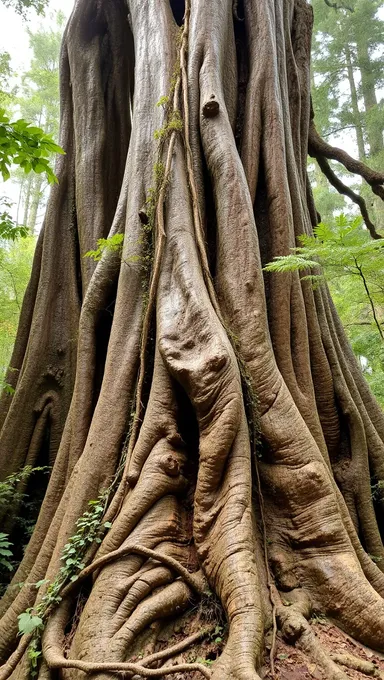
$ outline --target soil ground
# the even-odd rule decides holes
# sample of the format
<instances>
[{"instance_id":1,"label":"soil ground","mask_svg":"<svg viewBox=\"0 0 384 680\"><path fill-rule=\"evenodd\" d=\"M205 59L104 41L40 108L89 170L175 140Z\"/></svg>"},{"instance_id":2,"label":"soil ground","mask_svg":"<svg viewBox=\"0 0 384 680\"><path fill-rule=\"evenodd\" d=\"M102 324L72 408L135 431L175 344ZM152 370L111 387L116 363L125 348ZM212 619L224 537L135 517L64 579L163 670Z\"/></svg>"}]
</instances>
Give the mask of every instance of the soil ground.
<instances>
[{"instance_id":1,"label":"soil ground","mask_svg":"<svg viewBox=\"0 0 384 680\"><path fill-rule=\"evenodd\" d=\"M338 628L330 623L325 619L315 619L312 624L315 633L324 648L332 654L349 654L374 664L381 673L384 680L384 656L373 651L353 640ZM324 674L315 663L311 663L305 655L294 647L287 644L278 636L276 649L275 666L276 680L328 680ZM356 680L368 679L366 674L340 666L347 677ZM272 678L269 668L266 664L260 674L263 679Z\"/></svg>"},{"instance_id":2,"label":"soil ground","mask_svg":"<svg viewBox=\"0 0 384 680\"><path fill-rule=\"evenodd\" d=\"M375 665L380 675L375 676L384 679L384 655L379 654L356 642L324 618L314 618L311 624L316 635L324 648L332 654L349 654ZM278 634L276 646L275 667L275 675L274 680L329 680L315 663L311 663L309 659L298 649L285 643ZM209 639L199 643L183 654L168 661L165 665L171 665L185 661L191 662L204 660L208 667L222 651L223 643L214 635ZM347 677L353 680L367 680L367 675L355 670L340 666ZM197 672L171 675L174 680L201 680L202 676ZM259 673L262 680L272 680L272 675L267 657L266 662ZM183 637L182 632L175 630L171 640L167 640L169 645L180 641ZM164 646L160 639L156 647L156 651ZM140 657L136 657L132 660L139 661ZM135 676L134 680L139 680L139 676ZM167 675L164 680L171 676Z\"/></svg>"}]
</instances>

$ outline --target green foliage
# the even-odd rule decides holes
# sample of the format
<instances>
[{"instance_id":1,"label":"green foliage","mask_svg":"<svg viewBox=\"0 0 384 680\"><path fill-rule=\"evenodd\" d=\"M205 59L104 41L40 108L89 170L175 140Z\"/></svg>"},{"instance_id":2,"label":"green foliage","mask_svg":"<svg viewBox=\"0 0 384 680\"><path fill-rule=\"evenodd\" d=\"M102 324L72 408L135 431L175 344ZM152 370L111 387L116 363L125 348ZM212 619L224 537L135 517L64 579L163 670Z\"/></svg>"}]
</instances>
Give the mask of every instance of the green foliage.
<instances>
[{"instance_id":1,"label":"green foliage","mask_svg":"<svg viewBox=\"0 0 384 680\"><path fill-rule=\"evenodd\" d=\"M30 608L18 616L18 627L20 635L29 634L35 631L36 629L43 628L43 623L42 619L38 616L32 614L32 609Z\"/></svg>"},{"instance_id":2,"label":"green foliage","mask_svg":"<svg viewBox=\"0 0 384 680\"><path fill-rule=\"evenodd\" d=\"M18 237L24 238L28 236L29 232L28 228L21 225L16 225L9 211L13 204L6 196L0 198L0 211L3 206L3 208L0 214L0 240L8 240L15 241Z\"/></svg>"},{"instance_id":3,"label":"green foliage","mask_svg":"<svg viewBox=\"0 0 384 680\"><path fill-rule=\"evenodd\" d=\"M12 102L15 92L15 88L11 88L10 81L12 75L11 62L11 57L8 52L2 51L4 52L0 52L0 107L8 107Z\"/></svg>"},{"instance_id":4,"label":"green foliage","mask_svg":"<svg viewBox=\"0 0 384 680\"><path fill-rule=\"evenodd\" d=\"M38 13L36 14L43 14L45 9L49 5L49 0L0 0L6 7L11 7L19 14L25 18L29 10L32 9Z\"/></svg>"},{"instance_id":5,"label":"green foliage","mask_svg":"<svg viewBox=\"0 0 384 680\"><path fill-rule=\"evenodd\" d=\"M23 238L0 240L0 387L9 393L9 389L3 381L7 367L9 363L16 334L23 296L30 276L35 243L35 238L31 236ZM17 228L20 236L22 227Z\"/></svg>"},{"instance_id":6,"label":"green foliage","mask_svg":"<svg viewBox=\"0 0 384 680\"><path fill-rule=\"evenodd\" d=\"M160 97L159 101L157 102L156 106L160 107L160 106L164 107L168 105L169 101L169 97L167 95L163 95L165 96Z\"/></svg>"},{"instance_id":7,"label":"green foliage","mask_svg":"<svg viewBox=\"0 0 384 680\"><path fill-rule=\"evenodd\" d=\"M266 265L265 270L271 272L290 272L294 271L307 272L301 279L308 279L316 286L328 282L333 299L354 351L358 358L366 378L380 403L384 406L384 347L383 336L384 284L382 275L384 258L384 240L372 240L367 231L361 227L361 218L349 218L344 215L339 215L332 226L321 223L314 229L314 236L303 235L298 239L301 245L293 250L289 255L276 258L273 262Z\"/></svg>"},{"instance_id":8,"label":"green foliage","mask_svg":"<svg viewBox=\"0 0 384 680\"><path fill-rule=\"evenodd\" d=\"M314 236L303 235L298 238L301 246L293 249L290 255L275 258L273 262L266 265L265 270L272 272L302 271L307 269L320 271L314 275L308 276L313 280L319 281L319 276L323 276L325 272L321 273L318 265L326 269L328 279L339 276L346 276L359 273L360 266L368 274L379 273L383 263L383 254L384 240L372 240L367 232L361 228L362 221L360 217L350 218L342 214L335 218L334 227L321 223L314 229Z\"/></svg>"},{"instance_id":9,"label":"green foliage","mask_svg":"<svg viewBox=\"0 0 384 680\"><path fill-rule=\"evenodd\" d=\"M351 145L355 145L351 155L356 155L362 160L368 159L371 166L378 169L383 168L384 158L383 132L384 128L384 101L381 95L384 78L384 63L382 59L382 46L384 37L383 0L350 0L354 11L350 12L327 7L323 0L312 0L315 20L312 47L312 98L317 128L324 138L332 137L331 143L350 149ZM321 180L321 173L311 164L310 174L314 192L316 205L324 221L331 221L336 210L346 211L351 208L347 198L338 196L334 189L326 189L326 182ZM363 196L368 203L372 219L378 230L384 230L384 206L378 198L373 199L369 186L352 180L349 174L338 164L330 163L342 180Z\"/></svg>"},{"instance_id":10,"label":"green foliage","mask_svg":"<svg viewBox=\"0 0 384 680\"><path fill-rule=\"evenodd\" d=\"M61 602L60 592L66 584L76 581L79 573L85 565L83 560L88 549L94 542L101 543L103 534L111 528L111 522L102 522L111 491L115 488L121 469L119 469L109 488L101 492L97 499L89 501L88 508L76 522L76 531L69 539L62 552L61 559L62 564L53 582L48 585L46 592L35 609L30 608L18 616L19 635L34 633L33 638L28 648L28 657L30 664L30 674L32 678L38 675L38 669L41 656L41 637L47 618L54 607ZM48 583L45 579L35 584L37 588Z\"/></svg>"},{"instance_id":11,"label":"green foliage","mask_svg":"<svg viewBox=\"0 0 384 680\"><path fill-rule=\"evenodd\" d=\"M18 485L22 482L26 482L33 473L40 472L48 473L50 468L46 466L34 467L27 465L22 468L17 472L13 473L7 477L6 477L4 481L0 482L0 510L3 511L9 508L13 504L18 502L23 499L24 495L17 492L16 490Z\"/></svg>"},{"instance_id":12,"label":"green foliage","mask_svg":"<svg viewBox=\"0 0 384 680\"><path fill-rule=\"evenodd\" d=\"M155 130L154 135L155 140L163 140L167 138L172 131L183 131L183 123L182 118L180 112L176 110L171 112L170 116L167 116L166 121L163 126L159 129ZM170 99L166 97L162 97L160 101L164 100L164 102Z\"/></svg>"},{"instance_id":13,"label":"green foliage","mask_svg":"<svg viewBox=\"0 0 384 680\"><path fill-rule=\"evenodd\" d=\"M124 234L117 233L112 236L105 239L101 238L97 240L97 246L98 246L96 250L91 250L85 253L84 256L92 259L95 261L99 261L102 256L104 251L116 252L120 254L122 253L123 246L124 240Z\"/></svg>"},{"instance_id":14,"label":"green foliage","mask_svg":"<svg viewBox=\"0 0 384 680\"><path fill-rule=\"evenodd\" d=\"M7 569L12 572L13 566L11 562L10 562L8 558L12 557L12 552L10 548L12 544L8 539L8 534L1 532L0 535L0 569Z\"/></svg>"},{"instance_id":15,"label":"green foliage","mask_svg":"<svg viewBox=\"0 0 384 680\"><path fill-rule=\"evenodd\" d=\"M32 170L38 174L43 173L45 174L49 183L56 183L57 179L49 165L48 157L52 153L64 154L64 150L54 142L51 136L46 134L39 128L32 125L23 119L19 119L13 122L11 122L4 109L0 109L0 171L5 182L10 176L10 168L12 164L19 165L27 174Z\"/></svg>"},{"instance_id":16,"label":"green foliage","mask_svg":"<svg viewBox=\"0 0 384 680\"><path fill-rule=\"evenodd\" d=\"M45 473L49 471L49 467L39 467L25 466L19 471L8 476L4 481L0 482L0 508L2 515L14 506L19 504L22 508L25 501L26 495L17 489L20 484L25 485L32 474L38 472L43 472ZM0 590L3 592L9 579L8 572L12 571L15 566L15 562L11 548L12 544L9 540L8 534L0 533ZM22 534L18 534L18 539L21 540ZM21 518L17 517L16 522Z\"/></svg>"}]
</instances>

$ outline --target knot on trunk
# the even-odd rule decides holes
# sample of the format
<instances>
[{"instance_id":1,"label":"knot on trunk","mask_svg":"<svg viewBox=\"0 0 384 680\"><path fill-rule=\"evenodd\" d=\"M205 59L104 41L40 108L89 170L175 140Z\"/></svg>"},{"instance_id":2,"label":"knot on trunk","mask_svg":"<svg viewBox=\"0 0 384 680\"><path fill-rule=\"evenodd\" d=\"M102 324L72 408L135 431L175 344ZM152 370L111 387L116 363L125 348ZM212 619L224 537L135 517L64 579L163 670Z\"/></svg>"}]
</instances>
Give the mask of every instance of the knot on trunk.
<instances>
[{"instance_id":1,"label":"knot on trunk","mask_svg":"<svg viewBox=\"0 0 384 680\"><path fill-rule=\"evenodd\" d=\"M202 111L204 117L208 117L209 118L217 116L219 112L219 107L220 109L219 103L216 99L214 94L211 94L210 99L206 102L204 103Z\"/></svg>"},{"instance_id":2,"label":"knot on trunk","mask_svg":"<svg viewBox=\"0 0 384 680\"><path fill-rule=\"evenodd\" d=\"M159 463L160 467L168 476L173 477L177 477L180 473L180 464L178 460L171 454L166 455L162 456Z\"/></svg>"}]
</instances>

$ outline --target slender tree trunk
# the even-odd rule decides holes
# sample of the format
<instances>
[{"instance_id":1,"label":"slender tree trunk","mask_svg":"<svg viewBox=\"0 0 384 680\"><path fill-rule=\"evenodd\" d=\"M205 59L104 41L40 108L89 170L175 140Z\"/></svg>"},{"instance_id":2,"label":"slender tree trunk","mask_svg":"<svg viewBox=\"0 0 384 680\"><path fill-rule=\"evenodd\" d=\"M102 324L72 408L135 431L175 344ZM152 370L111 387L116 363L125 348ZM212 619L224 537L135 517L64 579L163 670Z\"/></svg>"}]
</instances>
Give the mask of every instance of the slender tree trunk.
<instances>
[{"instance_id":1,"label":"slender tree trunk","mask_svg":"<svg viewBox=\"0 0 384 680\"><path fill-rule=\"evenodd\" d=\"M27 179L25 188L24 199L23 225L26 226L28 225L28 221L29 215L30 204L31 188L33 180L33 176L30 174Z\"/></svg>"},{"instance_id":2,"label":"slender tree trunk","mask_svg":"<svg viewBox=\"0 0 384 680\"><path fill-rule=\"evenodd\" d=\"M352 64L350 47L347 41L345 47L345 53L347 68L348 79L350 88L352 109L355 123L356 138L358 150L358 155L360 160L365 160L365 151L363 131L361 121L361 116L359 108L358 99Z\"/></svg>"},{"instance_id":3,"label":"slender tree trunk","mask_svg":"<svg viewBox=\"0 0 384 680\"><path fill-rule=\"evenodd\" d=\"M20 224L19 219L20 212L20 208L22 204L22 200L24 185L24 178L22 178L20 182L19 193L18 201L17 206L16 220L16 224L17 226Z\"/></svg>"},{"instance_id":4,"label":"slender tree trunk","mask_svg":"<svg viewBox=\"0 0 384 680\"><path fill-rule=\"evenodd\" d=\"M28 226L32 234L35 234L36 226L36 222L38 209L41 201L42 195L41 190L43 182L43 175L37 175L33 184L33 188L31 201L29 214L27 226Z\"/></svg>"},{"instance_id":5,"label":"slender tree trunk","mask_svg":"<svg viewBox=\"0 0 384 680\"><path fill-rule=\"evenodd\" d=\"M233 5L232 0L133 0L125 1L77 0L64 37L61 68L61 142L67 154L58 161L59 186L52 189L12 361L19 370L14 397L5 399L0 445L2 475L28 462L38 463L48 448L52 472L34 532L2 603L0 627L1 680L14 671L20 679L28 675L27 635L17 639L18 615L32 606L43 620L42 655L37 657L39 630L32 641L40 678L82 678L84 672L105 679L115 673L145 676L211 677L215 680L258 680L265 649L265 630L273 629L271 657L278 624L285 639L300 646L330 680L345 680L346 676L320 645L306 619L319 610L365 644L384 652L384 576L380 560L383 556L383 498L372 504L370 482L384 480L384 417L364 381L326 288L314 289L297 274L264 276L262 264L292 249L299 234L310 234L317 218L306 170L308 146L313 154L329 157L332 153L369 180L375 191L384 192L384 178L321 141L311 119L309 74L312 10L305 0L251 0ZM173 646L171 638L182 630L181 644L199 644L195 633L204 636L213 624L224 627L213 670L200 663L187 663L190 652ZM107 234L124 233L123 254L107 247L96 265L82 255ZM137 661L146 649L162 649L162 660L179 654L179 667L146 668L160 657Z\"/></svg>"},{"instance_id":6,"label":"slender tree trunk","mask_svg":"<svg viewBox=\"0 0 384 680\"><path fill-rule=\"evenodd\" d=\"M372 70L368 48L366 43L357 41L357 59L361 77L361 87L364 103L366 118L367 134L370 147L370 156L373 157L382 151L384 147L383 136L383 126L378 115L373 120L370 116L373 109L377 108L376 84L374 74Z\"/></svg>"}]
</instances>

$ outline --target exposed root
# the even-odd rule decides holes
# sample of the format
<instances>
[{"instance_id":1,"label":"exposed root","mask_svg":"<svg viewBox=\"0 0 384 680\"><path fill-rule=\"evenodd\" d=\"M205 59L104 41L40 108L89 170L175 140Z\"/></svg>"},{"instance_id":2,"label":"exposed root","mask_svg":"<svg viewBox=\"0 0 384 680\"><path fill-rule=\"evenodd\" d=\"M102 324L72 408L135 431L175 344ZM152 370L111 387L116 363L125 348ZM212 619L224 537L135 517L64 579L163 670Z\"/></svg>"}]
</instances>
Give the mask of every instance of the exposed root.
<instances>
[{"instance_id":1,"label":"exposed root","mask_svg":"<svg viewBox=\"0 0 384 680\"><path fill-rule=\"evenodd\" d=\"M73 578L83 553L77 554L72 571L61 570L63 550L87 502L105 488L117 490L102 521L114 520L109 532L85 556L86 567L59 593L64 600L45 609L40 680L50 677L50 668L68 669L67 679L86 673L108 676L112 673L149 677L196 672L214 680L259 680L257 670L263 659L264 634L272 612L271 672L274 677L277 622L286 638L317 663L328 680L346 680L344 655L329 656L307 622L312 607L333 618L346 631L370 645L383 650L384 623L383 576L362 549L381 556L380 515L370 496L370 473L377 481L383 477L384 419L366 395L330 306L294 273L286 281L263 275L262 262L289 251L299 234L309 234L317 218L306 173L310 100L309 65L311 11L307 0L249 0L239 4L245 28L235 20L237 3L232 0L185 0L184 28L176 32L182 2L127 0L135 54L135 87L133 103L126 87L115 88L126 114L133 111L133 125L120 205L113 228L125 233L123 261L117 281L118 262L102 260L94 276L82 262L82 312L75 391L55 465L56 481L47 492L41 517L48 507L49 529L40 521L20 572L25 582ZM179 614L187 611L196 594L208 597L205 576L226 615L228 630L223 651L211 671L199 662L152 667L177 655L206 634L206 627L183 640L134 664L126 660L166 638ZM22 638L16 652L17 616L29 605L34 613L48 589L44 584L37 593L25 585L16 597L10 592L1 624L0 650L7 663L0 670L0 680L6 680L19 663L20 679L26 676L28 635ZM332 184L358 204L373 238L378 237L364 201L337 179L327 160L335 158L368 182L376 194L384 198L384 177L322 141L311 123L308 146ZM82 245L95 233L97 218L106 229L104 211L87 212L89 177L83 156L81 182L77 180L73 147L66 160L71 170L70 187L60 183L57 195L73 209L73 226ZM127 3L78 0L70 26L93 31L89 45L103 43L101 58L107 61L110 33L97 21L109 11L118 26L126 15ZM75 135L73 110L67 111L68 141L86 136L87 112L80 87L101 86L88 78L90 64L81 62L75 85L76 98L81 99L79 133ZM97 347L99 315L118 288L107 349ZM75 592L86 579L91 592L67 639ZM257 395L261 438L254 474L250 412L256 400ZM143 210L156 159L156 185L150 213ZM109 147L94 125L95 138L87 139L94 152ZM155 104L168 91L166 123L153 140L164 115ZM154 255L148 253L142 237L153 227ZM78 106L71 92L67 65L66 106ZM374 665L359 660L359 669L376 677ZM96 192L105 175L98 154ZM75 362L72 358L66 391L71 395ZM116 115L99 107L112 130ZM101 74L103 93L108 91L109 68ZM283 608L277 588L286 595L292 606ZM75 281L77 272L71 255L67 265ZM78 70L75 51L71 58L71 70ZM72 201L74 188L79 189L79 201ZM251 388L243 389L244 371ZM219 616L212 606L210 622Z\"/></svg>"},{"instance_id":2,"label":"exposed root","mask_svg":"<svg viewBox=\"0 0 384 680\"><path fill-rule=\"evenodd\" d=\"M267 583L272 609L272 637L269 657L271 674L272 678L275 678L275 670L274 661L276 650L277 622L277 608L279 603L279 599L274 580L269 566L268 551L267 529L265 519L265 509L260 477L257 460L255 458L255 465L257 485L259 498L261 522L262 522L262 530L264 546L264 554L265 566L267 577Z\"/></svg>"},{"instance_id":3,"label":"exposed root","mask_svg":"<svg viewBox=\"0 0 384 680\"><path fill-rule=\"evenodd\" d=\"M33 637L33 634L23 635L16 649L11 655L5 664L0 666L0 680L7 680L11 675L23 657Z\"/></svg>"},{"instance_id":4,"label":"exposed root","mask_svg":"<svg viewBox=\"0 0 384 680\"><path fill-rule=\"evenodd\" d=\"M202 572L191 573L176 560L169 556L158 552L144 546L136 545L126 545L97 559L91 564L79 573L77 580L73 583L71 583L64 588L61 594L63 598L68 596L78 585L82 581L95 571L126 555L133 554L144 556L158 562L161 562L173 570L197 593L202 594L206 590L205 581Z\"/></svg>"},{"instance_id":5,"label":"exposed root","mask_svg":"<svg viewBox=\"0 0 384 680\"><path fill-rule=\"evenodd\" d=\"M210 628L199 631L185 638L179 642L149 656L141 660L140 664L143 666L147 666L159 661L165 660L182 652L189 647L211 633L215 628L215 626L211 626Z\"/></svg>"},{"instance_id":6,"label":"exposed root","mask_svg":"<svg viewBox=\"0 0 384 680\"><path fill-rule=\"evenodd\" d=\"M299 648L322 669L327 680L347 680L347 676L338 667L322 647L304 616L293 607L286 608L280 608L278 613L279 623L284 639L290 644L294 644Z\"/></svg>"},{"instance_id":7,"label":"exposed root","mask_svg":"<svg viewBox=\"0 0 384 680\"><path fill-rule=\"evenodd\" d=\"M123 674L127 673L134 674L145 677L159 677L184 672L198 671L206 678L211 678L211 674L209 670L200 663L188 663L162 667L158 669L153 669L147 668L139 664L126 662L118 663L96 663L67 659L63 655L51 654L45 651L45 659L49 668L76 669L86 673L91 674L104 671L108 673Z\"/></svg>"},{"instance_id":8,"label":"exposed root","mask_svg":"<svg viewBox=\"0 0 384 680\"><path fill-rule=\"evenodd\" d=\"M382 672L372 663L352 655L343 653L344 654L331 654L331 659L336 663L350 669L358 671L368 676L383 679L384 677L384 673Z\"/></svg>"}]
</instances>

